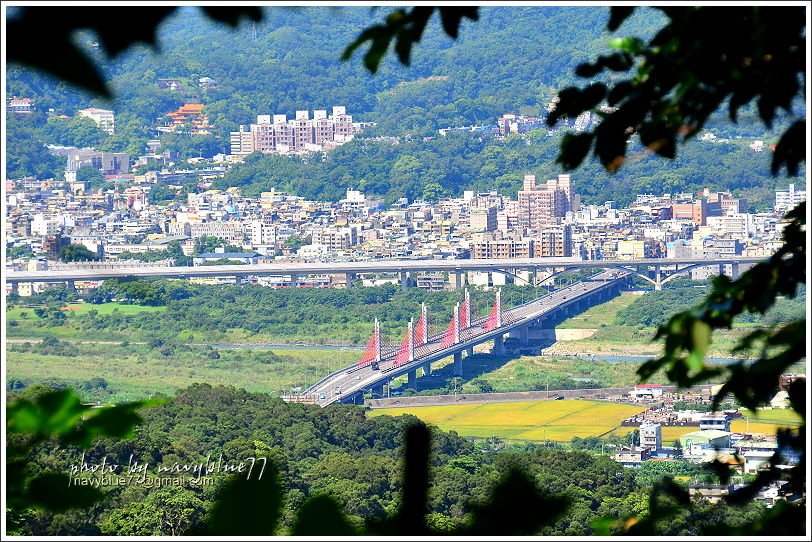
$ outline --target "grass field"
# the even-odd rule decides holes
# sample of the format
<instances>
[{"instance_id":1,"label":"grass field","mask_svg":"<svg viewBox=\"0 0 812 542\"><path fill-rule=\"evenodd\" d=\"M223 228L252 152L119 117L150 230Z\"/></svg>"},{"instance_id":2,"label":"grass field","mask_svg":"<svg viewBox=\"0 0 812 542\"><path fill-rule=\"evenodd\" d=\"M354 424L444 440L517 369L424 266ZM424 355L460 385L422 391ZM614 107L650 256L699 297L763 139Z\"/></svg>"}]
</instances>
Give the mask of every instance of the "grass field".
<instances>
[{"instance_id":1,"label":"grass field","mask_svg":"<svg viewBox=\"0 0 812 542\"><path fill-rule=\"evenodd\" d=\"M599 328L602 324L607 326L614 325L614 319L617 312L627 307L640 297L636 295L620 295L603 304L597 305L578 315L568 319L556 327L563 328L590 329Z\"/></svg>"},{"instance_id":2,"label":"grass field","mask_svg":"<svg viewBox=\"0 0 812 542\"><path fill-rule=\"evenodd\" d=\"M146 306L115 303L92 304L90 303L69 303L62 309L72 314L84 314L92 310L96 310L100 315L107 315L111 314L115 311L119 311L122 315L130 315L145 312L155 312L165 310L165 307L157 306ZM23 318L23 312L31 319L39 319L34 313L34 308L19 307L7 311L6 315L9 320L18 320Z\"/></svg>"},{"instance_id":3,"label":"grass field","mask_svg":"<svg viewBox=\"0 0 812 542\"><path fill-rule=\"evenodd\" d=\"M96 378L103 378L107 385L106 391L96 389L82 392L86 399L117 401L132 400L148 397L157 392L170 393L194 383L231 385L255 392L277 393L290 391L294 387L308 387L330 372L358 359L358 352L337 350L290 350L280 349L271 351L231 350L219 350L220 359L209 359L205 350L199 347L177 348L174 354L167 356L145 346L80 345L76 356L45 355L32 352L7 351L6 374L8 380L17 379L29 385L44 382L61 382L81 390L82 384Z\"/></svg>"},{"instance_id":4,"label":"grass field","mask_svg":"<svg viewBox=\"0 0 812 542\"><path fill-rule=\"evenodd\" d=\"M640 412L645 408L628 405L579 400L542 401L434 406L376 409L370 412L369 416L413 414L427 423L434 424L444 430L455 430L459 435L484 438L494 436L511 440L525 440L536 441L545 440L568 442L574 437L598 436L613 430L625 418Z\"/></svg>"}]
</instances>

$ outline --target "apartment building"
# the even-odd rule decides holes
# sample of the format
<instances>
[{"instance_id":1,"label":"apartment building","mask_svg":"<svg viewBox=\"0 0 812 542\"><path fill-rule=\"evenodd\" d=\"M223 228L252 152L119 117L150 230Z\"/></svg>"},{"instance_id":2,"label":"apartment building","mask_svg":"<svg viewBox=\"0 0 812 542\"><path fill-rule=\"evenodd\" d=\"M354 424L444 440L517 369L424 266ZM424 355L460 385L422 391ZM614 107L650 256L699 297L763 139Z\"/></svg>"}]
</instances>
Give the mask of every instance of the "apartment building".
<instances>
[{"instance_id":1,"label":"apartment building","mask_svg":"<svg viewBox=\"0 0 812 542\"><path fill-rule=\"evenodd\" d=\"M497 215L498 211L497 207L489 207L485 208L475 208L470 211L470 227L472 231L493 231L497 229Z\"/></svg>"},{"instance_id":2,"label":"apartment building","mask_svg":"<svg viewBox=\"0 0 812 542\"><path fill-rule=\"evenodd\" d=\"M345 250L358 244L358 232L357 228L351 227L345 227L343 228L327 228L314 234L312 240L313 244L320 245L328 247L332 251Z\"/></svg>"},{"instance_id":3,"label":"apartment building","mask_svg":"<svg viewBox=\"0 0 812 542\"><path fill-rule=\"evenodd\" d=\"M573 198L570 174L559 175L557 179L547 180L543 186L537 186L535 175L529 174L524 177L523 189L518 192L518 211L519 227L529 231L539 231L549 226L558 224L560 221L573 206Z\"/></svg>"},{"instance_id":4,"label":"apartment building","mask_svg":"<svg viewBox=\"0 0 812 542\"><path fill-rule=\"evenodd\" d=\"M111 135L113 135L115 131L115 119L113 111L95 108L89 108L77 111L79 116L90 118L98 125L100 129Z\"/></svg>"},{"instance_id":5,"label":"apartment building","mask_svg":"<svg viewBox=\"0 0 812 542\"><path fill-rule=\"evenodd\" d=\"M572 234L571 227L567 225L546 227L533 237L534 244L533 257L568 257L572 256Z\"/></svg>"},{"instance_id":6,"label":"apartment building","mask_svg":"<svg viewBox=\"0 0 812 542\"><path fill-rule=\"evenodd\" d=\"M791 183L787 190L779 190L775 192L775 202L774 211L780 213L785 213L792 209L802 202L806 200L806 190L796 190L795 185Z\"/></svg>"},{"instance_id":7,"label":"apartment building","mask_svg":"<svg viewBox=\"0 0 812 542\"><path fill-rule=\"evenodd\" d=\"M508 113L497 119L497 123L499 134L503 136L510 134L518 134L525 133L531 130L545 128L544 119L540 118Z\"/></svg>"},{"instance_id":8,"label":"apartment building","mask_svg":"<svg viewBox=\"0 0 812 542\"><path fill-rule=\"evenodd\" d=\"M129 155L125 153L102 152L91 149L74 149L67 153L67 162L65 172L65 181L69 183L76 182L76 172L83 166L90 166L100 171L106 175L129 173Z\"/></svg>"},{"instance_id":9,"label":"apartment building","mask_svg":"<svg viewBox=\"0 0 812 542\"><path fill-rule=\"evenodd\" d=\"M476 259L530 258L534 255L534 239L500 238L496 236L485 234L476 234L471 244L471 258Z\"/></svg>"},{"instance_id":10,"label":"apartment building","mask_svg":"<svg viewBox=\"0 0 812 542\"><path fill-rule=\"evenodd\" d=\"M327 150L351 140L355 132L351 115L347 115L345 106L334 106L329 117L326 110L314 110L312 120L308 111L304 110L295 111L295 118L288 120L286 115L257 115L257 122L247 129L241 125L239 131L230 133L231 155L244 155L256 152L285 154Z\"/></svg>"}]
</instances>

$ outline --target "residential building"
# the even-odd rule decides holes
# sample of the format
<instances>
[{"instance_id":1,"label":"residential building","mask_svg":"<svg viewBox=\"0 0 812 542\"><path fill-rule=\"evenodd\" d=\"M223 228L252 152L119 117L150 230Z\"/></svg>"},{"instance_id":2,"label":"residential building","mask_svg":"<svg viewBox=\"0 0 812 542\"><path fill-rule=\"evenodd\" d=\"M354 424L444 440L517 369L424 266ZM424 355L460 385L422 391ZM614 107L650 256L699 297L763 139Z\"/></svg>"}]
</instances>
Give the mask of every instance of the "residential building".
<instances>
[{"instance_id":1,"label":"residential building","mask_svg":"<svg viewBox=\"0 0 812 542\"><path fill-rule=\"evenodd\" d=\"M706 498L712 503L717 503L732 492L732 485L712 484L690 484L688 488L688 493L691 498Z\"/></svg>"},{"instance_id":2,"label":"residential building","mask_svg":"<svg viewBox=\"0 0 812 542\"><path fill-rule=\"evenodd\" d=\"M236 132L230 132L231 155L245 155L254 152L290 154L329 150L352 139L356 132L351 115L347 115L345 106L334 106L329 117L326 110L314 110L312 120L307 110L296 111L295 118L288 120L286 115L257 115L257 122L247 129L243 126Z\"/></svg>"},{"instance_id":3,"label":"residential building","mask_svg":"<svg viewBox=\"0 0 812 542\"><path fill-rule=\"evenodd\" d=\"M470 212L470 227L472 231L482 231L489 232L497 229L497 217L498 209L494 206L481 208L473 208Z\"/></svg>"},{"instance_id":4,"label":"residential building","mask_svg":"<svg viewBox=\"0 0 812 542\"><path fill-rule=\"evenodd\" d=\"M572 257L572 231L570 225L561 225L559 226L552 226L544 228L538 233L533 236L534 246L533 257Z\"/></svg>"},{"instance_id":5,"label":"residential building","mask_svg":"<svg viewBox=\"0 0 812 542\"><path fill-rule=\"evenodd\" d=\"M806 201L806 190L796 190L794 183L790 183L787 190L779 190L775 192L775 202L774 211L777 213L785 213L794 208L802 202Z\"/></svg>"},{"instance_id":6,"label":"residential building","mask_svg":"<svg viewBox=\"0 0 812 542\"><path fill-rule=\"evenodd\" d=\"M486 234L475 234L471 246L471 258L476 259L528 258L533 257L534 253L534 241L530 239L506 238L500 238L497 236Z\"/></svg>"},{"instance_id":7,"label":"residential building","mask_svg":"<svg viewBox=\"0 0 812 542\"><path fill-rule=\"evenodd\" d=\"M95 108L89 108L77 111L79 116L90 118L98 125L100 129L111 135L113 135L115 131L115 120L113 111Z\"/></svg>"},{"instance_id":8,"label":"residential building","mask_svg":"<svg viewBox=\"0 0 812 542\"><path fill-rule=\"evenodd\" d=\"M637 400L650 400L662 398L663 393L662 384L636 384L634 390L629 392L630 398Z\"/></svg>"},{"instance_id":9,"label":"residential building","mask_svg":"<svg viewBox=\"0 0 812 542\"><path fill-rule=\"evenodd\" d=\"M730 447L730 433L725 431L713 430L701 430L681 435L679 440L685 454L689 456L704 456L706 451L717 449L725 449Z\"/></svg>"},{"instance_id":10,"label":"residential building","mask_svg":"<svg viewBox=\"0 0 812 542\"><path fill-rule=\"evenodd\" d=\"M205 253L201 254L197 257L193 258L193 264L196 266L205 265L208 263L220 260L232 260L236 263L251 264L257 264L261 258L261 254L255 252L237 253L231 253L227 252L221 247L215 248L215 252L211 253Z\"/></svg>"},{"instance_id":11,"label":"residential building","mask_svg":"<svg viewBox=\"0 0 812 542\"><path fill-rule=\"evenodd\" d=\"M418 275L416 279L416 286L419 288L431 291L441 291L446 289L446 280L444 274L429 273Z\"/></svg>"},{"instance_id":12,"label":"residential building","mask_svg":"<svg viewBox=\"0 0 812 542\"><path fill-rule=\"evenodd\" d=\"M661 425L654 423L642 423L639 428L640 436L640 446L648 449L654 452L662 448L662 434Z\"/></svg>"},{"instance_id":13,"label":"residential building","mask_svg":"<svg viewBox=\"0 0 812 542\"><path fill-rule=\"evenodd\" d=\"M700 430L715 430L729 432L731 420L727 415L711 413L712 414L707 414L701 417L699 421L699 426Z\"/></svg>"},{"instance_id":14,"label":"residential building","mask_svg":"<svg viewBox=\"0 0 812 542\"><path fill-rule=\"evenodd\" d=\"M518 134L525 133L531 130L545 128L544 119L533 117L508 113L497 119L498 131L501 136L505 136L509 134Z\"/></svg>"},{"instance_id":15,"label":"residential building","mask_svg":"<svg viewBox=\"0 0 812 542\"><path fill-rule=\"evenodd\" d=\"M544 186L536 186L536 175L528 174L524 176L523 189L518 192L518 207L519 227L529 231L539 231L548 226L557 225L560 221L573 206L573 198L570 174L559 175L557 179L547 180Z\"/></svg>"},{"instance_id":16,"label":"residential building","mask_svg":"<svg viewBox=\"0 0 812 542\"><path fill-rule=\"evenodd\" d=\"M631 447L621 446L613 456L613 459L625 467L638 467L651 458L652 453L651 449L643 447Z\"/></svg>"},{"instance_id":17,"label":"residential building","mask_svg":"<svg viewBox=\"0 0 812 542\"><path fill-rule=\"evenodd\" d=\"M74 149L67 154L67 162L65 172L65 178L66 182L71 183L76 182L76 172L83 166L89 166L93 167L106 175L112 175L125 173L129 173L130 159L129 155L125 153L102 152L92 149Z\"/></svg>"}]
</instances>

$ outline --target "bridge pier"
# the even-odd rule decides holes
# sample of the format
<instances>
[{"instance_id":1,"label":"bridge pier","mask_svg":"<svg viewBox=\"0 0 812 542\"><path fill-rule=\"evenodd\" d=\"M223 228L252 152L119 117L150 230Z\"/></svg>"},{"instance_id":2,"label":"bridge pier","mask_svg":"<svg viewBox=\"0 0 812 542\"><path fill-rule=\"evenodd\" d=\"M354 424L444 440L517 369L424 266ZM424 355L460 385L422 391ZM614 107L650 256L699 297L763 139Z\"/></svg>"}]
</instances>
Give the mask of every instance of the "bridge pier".
<instances>
[{"instance_id":1,"label":"bridge pier","mask_svg":"<svg viewBox=\"0 0 812 542\"><path fill-rule=\"evenodd\" d=\"M356 276L354 273L347 273L346 272L345 277L346 288L351 288L353 280L355 280Z\"/></svg>"},{"instance_id":2,"label":"bridge pier","mask_svg":"<svg viewBox=\"0 0 812 542\"><path fill-rule=\"evenodd\" d=\"M400 274L400 281L401 289L404 291L408 289L409 287L409 275L407 271L401 271Z\"/></svg>"},{"instance_id":3,"label":"bridge pier","mask_svg":"<svg viewBox=\"0 0 812 542\"><path fill-rule=\"evenodd\" d=\"M10 294L12 295L19 294L19 283L15 282L13 282L9 284L11 285Z\"/></svg>"},{"instance_id":4,"label":"bridge pier","mask_svg":"<svg viewBox=\"0 0 812 542\"><path fill-rule=\"evenodd\" d=\"M504 350L503 335L497 335L494 339L494 344L492 352L495 355L500 355L498 356L504 355Z\"/></svg>"},{"instance_id":5,"label":"bridge pier","mask_svg":"<svg viewBox=\"0 0 812 542\"><path fill-rule=\"evenodd\" d=\"M427 363L422 366L423 372L423 376L431 376L432 372L431 367L431 363Z\"/></svg>"},{"instance_id":6,"label":"bridge pier","mask_svg":"<svg viewBox=\"0 0 812 542\"><path fill-rule=\"evenodd\" d=\"M462 367L462 352L457 352L453 354L454 358L454 365L453 372L455 376L462 376L463 372Z\"/></svg>"},{"instance_id":7,"label":"bridge pier","mask_svg":"<svg viewBox=\"0 0 812 542\"><path fill-rule=\"evenodd\" d=\"M731 264L731 268L732 274L731 272L732 278L733 280L737 280L739 277L739 266L738 262L734 262Z\"/></svg>"},{"instance_id":8,"label":"bridge pier","mask_svg":"<svg viewBox=\"0 0 812 542\"><path fill-rule=\"evenodd\" d=\"M66 284L66 289L75 291L76 289L74 280L68 280L64 283Z\"/></svg>"},{"instance_id":9,"label":"bridge pier","mask_svg":"<svg viewBox=\"0 0 812 542\"><path fill-rule=\"evenodd\" d=\"M383 384L378 384L380 385L374 386L371 388L371 392L373 396L374 399L376 394L380 397L383 397L383 388L384 388Z\"/></svg>"},{"instance_id":10,"label":"bridge pier","mask_svg":"<svg viewBox=\"0 0 812 542\"><path fill-rule=\"evenodd\" d=\"M238 286L242 286L243 284L243 277L239 276L235 276L235 285Z\"/></svg>"},{"instance_id":11,"label":"bridge pier","mask_svg":"<svg viewBox=\"0 0 812 542\"><path fill-rule=\"evenodd\" d=\"M407 373L408 380L407 384L409 388L416 389L416 386L417 372L415 368Z\"/></svg>"},{"instance_id":12,"label":"bridge pier","mask_svg":"<svg viewBox=\"0 0 812 542\"><path fill-rule=\"evenodd\" d=\"M520 345L525 346L529 344L529 330L527 326L519 328L518 333L519 331L519 337Z\"/></svg>"},{"instance_id":13,"label":"bridge pier","mask_svg":"<svg viewBox=\"0 0 812 542\"><path fill-rule=\"evenodd\" d=\"M474 351L473 346L472 346L465 349L466 358L469 358L473 356L474 355Z\"/></svg>"},{"instance_id":14,"label":"bridge pier","mask_svg":"<svg viewBox=\"0 0 812 542\"><path fill-rule=\"evenodd\" d=\"M453 284L452 285L453 289L461 289L464 285L464 275L462 270L456 270L449 276L454 278L452 280Z\"/></svg>"}]
</instances>

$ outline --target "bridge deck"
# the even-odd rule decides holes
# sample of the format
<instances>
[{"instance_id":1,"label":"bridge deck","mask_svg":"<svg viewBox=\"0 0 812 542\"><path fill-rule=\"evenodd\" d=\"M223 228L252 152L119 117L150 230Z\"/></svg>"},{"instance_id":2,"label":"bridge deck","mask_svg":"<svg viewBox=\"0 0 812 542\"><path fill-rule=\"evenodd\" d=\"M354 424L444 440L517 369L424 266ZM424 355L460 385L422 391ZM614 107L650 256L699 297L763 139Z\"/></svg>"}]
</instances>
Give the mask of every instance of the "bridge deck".
<instances>
[{"instance_id":1,"label":"bridge deck","mask_svg":"<svg viewBox=\"0 0 812 542\"><path fill-rule=\"evenodd\" d=\"M316 404L323 406L336 402L346 401L352 396L374 387L379 386L395 377L409 372L429 363L452 355L465 349L487 341L529 324L535 320L615 285L619 281L626 279L631 273L624 271L604 271L590 278L503 312L501 327L486 331L484 325L487 318L480 318L472 322L471 326L460 331L460 342L450 346L442 346L443 334L431 336L429 342L423 345L415 345L415 360L394 368L393 364L397 352L390 352L383 356L378 370L367 367L350 366L329 375L303 393L316 398Z\"/></svg>"},{"instance_id":2,"label":"bridge deck","mask_svg":"<svg viewBox=\"0 0 812 542\"><path fill-rule=\"evenodd\" d=\"M187 278L191 277L234 276L238 277L281 275L437 271L455 272L472 271L496 271L508 269L593 268L631 268L639 266L657 266L664 267L677 266L757 263L765 258L735 256L721 259L652 259L630 260L583 260L572 258L463 259L457 260L381 260L362 262L316 263L289 262L266 264L184 267L123 267L112 269L47 270L35 271L5 271L5 282L9 284L32 282L58 282L72 280L100 280L128 276L145 278L154 277Z\"/></svg>"}]
</instances>

